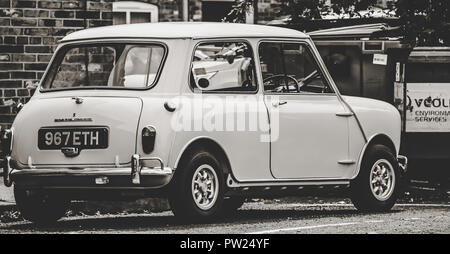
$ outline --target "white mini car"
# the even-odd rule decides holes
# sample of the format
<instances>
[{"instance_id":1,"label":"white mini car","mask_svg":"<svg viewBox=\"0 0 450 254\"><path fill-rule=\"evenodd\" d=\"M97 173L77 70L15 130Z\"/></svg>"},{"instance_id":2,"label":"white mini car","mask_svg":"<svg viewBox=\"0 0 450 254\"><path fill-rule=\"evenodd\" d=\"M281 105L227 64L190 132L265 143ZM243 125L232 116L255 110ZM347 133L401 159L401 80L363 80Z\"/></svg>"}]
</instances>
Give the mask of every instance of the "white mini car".
<instances>
[{"instance_id":1,"label":"white mini car","mask_svg":"<svg viewBox=\"0 0 450 254\"><path fill-rule=\"evenodd\" d=\"M384 102L362 98L341 96L310 38L301 32L288 29L256 25L213 23L155 23L113 26L89 29L72 33L62 40L33 97L20 111L10 129L2 130L4 181L7 186L13 185L18 208L26 219L41 223L54 221L63 216L70 200L91 199L117 199L149 196L168 197L174 215L187 219L206 219L238 209L248 197L298 195L305 189L343 186L357 208L366 211L381 211L390 209L396 201L402 176L406 169L407 159L398 154L400 143L400 114L394 107Z\"/></svg>"}]
</instances>

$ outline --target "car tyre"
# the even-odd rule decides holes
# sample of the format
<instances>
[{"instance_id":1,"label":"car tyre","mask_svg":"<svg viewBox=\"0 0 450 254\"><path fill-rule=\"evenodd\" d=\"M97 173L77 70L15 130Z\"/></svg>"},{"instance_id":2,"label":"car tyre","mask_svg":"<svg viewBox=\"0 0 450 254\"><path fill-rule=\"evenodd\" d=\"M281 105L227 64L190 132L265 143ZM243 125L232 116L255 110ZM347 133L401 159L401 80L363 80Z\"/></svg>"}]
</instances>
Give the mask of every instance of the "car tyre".
<instances>
[{"instance_id":1,"label":"car tyre","mask_svg":"<svg viewBox=\"0 0 450 254\"><path fill-rule=\"evenodd\" d=\"M17 207L23 217L28 220L37 224L45 225L54 223L62 217L64 216L70 203L70 201L58 195L51 193L46 193L42 191L22 189L14 186L14 194Z\"/></svg>"},{"instance_id":2,"label":"car tyre","mask_svg":"<svg viewBox=\"0 0 450 254\"><path fill-rule=\"evenodd\" d=\"M169 203L175 216L185 221L207 221L217 217L220 213L223 206L224 197L225 179L224 172L219 159L211 153L203 149L201 149L186 156L186 160L182 161L179 166L171 183L169 195Z\"/></svg>"},{"instance_id":3,"label":"car tyre","mask_svg":"<svg viewBox=\"0 0 450 254\"><path fill-rule=\"evenodd\" d=\"M377 144L369 148L369 149L365 155L358 175L350 184L350 193L352 202L358 210L366 212L382 212L390 210L394 206L401 188L400 189L401 176L398 164L394 152L385 145Z\"/></svg>"}]
</instances>

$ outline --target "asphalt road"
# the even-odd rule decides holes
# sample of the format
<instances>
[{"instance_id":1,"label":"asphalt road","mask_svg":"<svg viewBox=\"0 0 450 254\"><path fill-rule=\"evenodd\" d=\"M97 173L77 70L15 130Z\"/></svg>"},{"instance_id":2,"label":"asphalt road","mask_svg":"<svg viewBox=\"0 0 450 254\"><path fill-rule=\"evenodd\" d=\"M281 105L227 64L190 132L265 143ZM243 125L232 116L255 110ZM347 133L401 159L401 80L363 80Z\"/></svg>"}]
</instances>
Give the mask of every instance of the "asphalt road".
<instances>
[{"instance_id":1,"label":"asphalt road","mask_svg":"<svg viewBox=\"0 0 450 254\"><path fill-rule=\"evenodd\" d=\"M413 233L450 233L450 204L408 204L395 206L391 212L385 213L360 213L354 209L352 205L335 203L331 204L315 204L275 203L252 202L246 204L238 211L234 215L216 222L205 224L184 224L177 221L171 212L144 214L82 216L64 218L55 225L50 227L38 227L26 221L7 223L0 223L0 233L136 233L153 234L162 233L166 234L225 233L263 234L296 233L300 234L319 233L350 233L367 234L400 233L404 234Z\"/></svg>"}]
</instances>

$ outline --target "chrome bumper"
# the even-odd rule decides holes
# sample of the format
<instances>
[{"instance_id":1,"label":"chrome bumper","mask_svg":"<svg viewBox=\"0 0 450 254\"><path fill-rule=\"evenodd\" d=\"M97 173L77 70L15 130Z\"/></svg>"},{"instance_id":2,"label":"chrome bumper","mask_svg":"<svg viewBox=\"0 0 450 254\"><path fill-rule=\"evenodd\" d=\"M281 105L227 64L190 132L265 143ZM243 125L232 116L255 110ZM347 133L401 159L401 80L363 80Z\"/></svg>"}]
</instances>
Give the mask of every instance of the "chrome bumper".
<instances>
[{"instance_id":1,"label":"chrome bumper","mask_svg":"<svg viewBox=\"0 0 450 254\"><path fill-rule=\"evenodd\" d=\"M408 160L406 156L398 155L397 159L399 166L399 167L402 172L402 173L406 173L407 171L408 164Z\"/></svg>"},{"instance_id":2,"label":"chrome bumper","mask_svg":"<svg viewBox=\"0 0 450 254\"><path fill-rule=\"evenodd\" d=\"M170 167L165 167L161 159L154 157L140 158L140 155L132 155L132 167L114 168L83 168L79 169L51 168L13 169L9 167L10 161L8 161L8 167L4 167L5 181L5 186L11 186L12 182L22 186L49 188L72 188L95 187L122 188L144 187L147 188L159 188L168 184L173 176L173 171ZM149 167L143 166L143 161L154 161L158 163L160 167ZM6 174L5 168L9 168L8 173Z\"/></svg>"},{"instance_id":3,"label":"chrome bumper","mask_svg":"<svg viewBox=\"0 0 450 254\"><path fill-rule=\"evenodd\" d=\"M0 142L1 150L0 161L0 165L3 169L3 177L5 186L9 187L13 184L12 183L9 176L12 170L11 166L10 165L11 158L9 155L11 154L14 135L13 129L4 129L0 127Z\"/></svg>"},{"instance_id":4,"label":"chrome bumper","mask_svg":"<svg viewBox=\"0 0 450 254\"><path fill-rule=\"evenodd\" d=\"M9 156L5 156L7 157L3 158L1 164L3 168L3 178L4 184L7 188L8 187L12 186L12 181L10 177L10 175L12 171L12 169L10 165L11 157Z\"/></svg>"}]
</instances>

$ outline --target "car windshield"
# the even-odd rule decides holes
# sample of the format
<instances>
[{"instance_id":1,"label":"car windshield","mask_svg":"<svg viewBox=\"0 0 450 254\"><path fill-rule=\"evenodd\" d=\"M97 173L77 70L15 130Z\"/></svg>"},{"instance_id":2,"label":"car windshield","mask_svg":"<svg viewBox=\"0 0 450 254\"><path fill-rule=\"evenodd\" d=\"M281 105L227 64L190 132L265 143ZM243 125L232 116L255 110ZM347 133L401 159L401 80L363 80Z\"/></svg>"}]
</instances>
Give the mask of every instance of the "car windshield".
<instances>
[{"instance_id":1,"label":"car windshield","mask_svg":"<svg viewBox=\"0 0 450 254\"><path fill-rule=\"evenodd\" d=\"M108 44L97 44L93 45L88 45L66 46L59 50L43 83L43 89L50 89L79 88L88 87L121 88L145 88L153 86L161 69L165 52L165 48L160 45L152 45Z\"/></svg>"}]
</instances>

